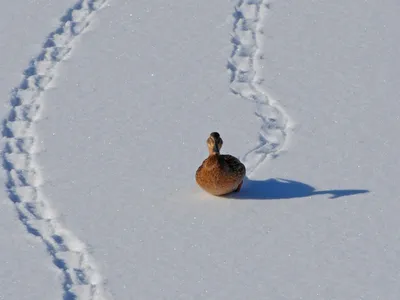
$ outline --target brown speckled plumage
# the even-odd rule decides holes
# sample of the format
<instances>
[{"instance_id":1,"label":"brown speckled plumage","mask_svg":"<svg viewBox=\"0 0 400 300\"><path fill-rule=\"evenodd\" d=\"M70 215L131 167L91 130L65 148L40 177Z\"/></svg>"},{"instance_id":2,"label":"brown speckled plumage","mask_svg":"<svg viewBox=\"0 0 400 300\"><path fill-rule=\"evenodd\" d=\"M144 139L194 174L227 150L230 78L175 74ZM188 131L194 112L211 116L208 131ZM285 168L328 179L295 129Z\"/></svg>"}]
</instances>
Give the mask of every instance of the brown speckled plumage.
<instances>
[{"instance_id":1,"label":"brown speckled plumage","mask_svg":"<svg viewBox=\"0 0 400 300\"><path fill-rule=\"evenodd\" d=\"M202 165L196 170L196 181L199 186L209 193L214 195L219 196L233 192L237 192L240 190L246 171L245 165L241 163L240 160L230 155L223 155L219 153L221 147L223 142L218 133L214 132L213 131L207 141L209 152L209 157L203 161Z\"/></svg>"}]
</instances>

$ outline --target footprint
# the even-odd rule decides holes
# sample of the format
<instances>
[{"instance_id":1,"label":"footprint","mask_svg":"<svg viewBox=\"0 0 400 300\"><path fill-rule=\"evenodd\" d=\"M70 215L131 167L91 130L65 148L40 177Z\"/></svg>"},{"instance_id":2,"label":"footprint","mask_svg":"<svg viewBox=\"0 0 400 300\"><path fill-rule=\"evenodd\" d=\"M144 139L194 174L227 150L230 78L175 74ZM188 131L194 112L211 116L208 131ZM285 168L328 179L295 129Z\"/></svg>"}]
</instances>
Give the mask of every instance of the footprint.
<instances>
[{"instance_id":1,"label":"footprint","mask_svg":"<svg viewBox=\"0 0 400 300\"><path fill-rule=\"evenodd\" d=\"M262 89L260 85L263 81L259 74L260 74L259 62L265 58L261 51L261 43L263 32L263 19L269 8L267 1L263 0L238 0L233 16L234 20L231 41L233 48L231 55L228 61L227 68L230 73L230 89L234 94L239 96L243 99L254 103L255 107L255 115L260 121L259 137L255 146L246 153L241 158L247 169L250 176L267 158L273 158L278 156L280 152L286 145L288 141L288 137L291 131L290 118L279 104L266 94Z\"/></svg>"},{"instance_id":2,"label":"footprint","mask_svg":"<svg viewBox=\"0 0 400 300\"><path fill-rule=\"evenodd\" d=\"M64 227L51 207L51 203L41 192L42 180L35 156L38 137L35 131L35 121L39 118L42 105L42 95L53 79L58 65L72 49L74 40L90 25L92 15L106 4L104 0L93 0L89 1L81 0L71 8L67 12L61 19L59 27L48 35L38 56L31 60L29 65L23 73L23 78L20 84L12 90L10 100L10 110L6 118L3 122L2 134L5 144L2 154L3 168L6 174L6 180L5 187L9 198L15 207L20 221L29 233L41 240L45 246L55 265L63 275L63 300L77 299L102 300L111 298L105 289L105 284L86 246L71 232Z\"/></svg>"}]
</instances>

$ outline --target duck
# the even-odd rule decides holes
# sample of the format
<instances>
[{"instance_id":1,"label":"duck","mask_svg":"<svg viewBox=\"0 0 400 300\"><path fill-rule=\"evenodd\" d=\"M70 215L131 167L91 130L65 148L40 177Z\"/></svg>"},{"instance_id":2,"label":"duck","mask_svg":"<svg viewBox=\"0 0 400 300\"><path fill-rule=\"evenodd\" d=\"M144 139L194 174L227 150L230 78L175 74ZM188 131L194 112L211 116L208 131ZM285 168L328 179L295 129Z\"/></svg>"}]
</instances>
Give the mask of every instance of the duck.
<instances>
[{"instance_id":1,"label":"duck","mask_svg":"<svg viewBox=\"0 0 400 300\"><path fill-rule=\"evenodd\" d=\"M223 140L218 132L212 132L207 139L207 146L209 151L209 155L198 168L195 176L197 184L204 190L209 193L216 196L222 196L234 192L236 193L240 191L243 184L243 180L246 174L246 167L239 159L231 155L219 153L223 144Z\"/></svg>"}]
</instances>

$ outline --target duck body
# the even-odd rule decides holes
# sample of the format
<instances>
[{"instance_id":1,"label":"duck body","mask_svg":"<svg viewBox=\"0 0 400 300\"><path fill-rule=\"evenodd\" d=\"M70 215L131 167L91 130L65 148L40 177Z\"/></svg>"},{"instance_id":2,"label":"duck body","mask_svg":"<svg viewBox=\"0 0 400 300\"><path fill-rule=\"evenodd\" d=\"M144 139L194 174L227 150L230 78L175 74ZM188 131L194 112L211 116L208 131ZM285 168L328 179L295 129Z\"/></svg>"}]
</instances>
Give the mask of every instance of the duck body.
<instances>
[{"instance_id":1,"label":"duck body","mask_svg":"<svg viewBox=\"0 0 400 300\"><path fill-rule=\"evenodd\" d=\"M230 155L224 155L214 154L205 159L202 164L197 170L196 175L196 181L199 186L207 192L213 195L218 196L224 195L235 191L239 191L246 173L245 166L236 158Z\"/></svg>"},{"instance_id":2,"label":"duck body","mask_svg":"<svg viewBox=\"0 0 400 300\"><path fill-rule=\"evenodd\" d=\"M232 192L236 192L240 191L246 173L246 169L244 165L240 160L233 156L220 154L219 151L222 146L222 140L220 138L218 133L214 132L207 141L209 148L209 155L207 159L205 159L196 172L196 182L202 189L211 194L217 196L221 196Z\"/></svg>"}]
</instances>

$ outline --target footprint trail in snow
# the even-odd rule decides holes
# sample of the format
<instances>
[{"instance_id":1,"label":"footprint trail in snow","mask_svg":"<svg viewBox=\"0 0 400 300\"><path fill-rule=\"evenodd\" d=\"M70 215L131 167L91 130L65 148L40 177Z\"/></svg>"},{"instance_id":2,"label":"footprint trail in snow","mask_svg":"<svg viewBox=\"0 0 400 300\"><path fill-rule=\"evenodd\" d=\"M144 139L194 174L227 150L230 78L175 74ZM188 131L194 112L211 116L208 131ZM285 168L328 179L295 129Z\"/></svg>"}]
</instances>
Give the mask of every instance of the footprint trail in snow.
<instances>
[{"instance_id":1,"label":"footprint trail in snow","mask_svg":"<svg viewBox=\"0 0 400 300\"><path fill-rule=\"evenodd\" d=\"M261 48L263 31L263 19L267 12L269 6L266 0L239 0L236 5L233 15L234 21L231 41L233 45L233 49L228 62L227 67L231 74L230 81L230 88L233 93L248 101L255 103L256 107L255 114L261 122L261 126L257 145L246 153L241 159L248 170L248 175L251 175L264 161L268 157L275 157L283 150L286 145L290 131L290 120L288 116L278 103L272 99L264 92L260 86L262 78L257 75L261 73L261 66L259 62L262 58Z\"/></svg>"},{"instance_id":2,"label":"footprint trail in snow","mask_svg":"<svg viewBox=\"0 0 400 300\"><path fill-rule=\"evenodd\" d=\"M105 283L101 276L97 267L90 254L86 245L82 242L60 222L49 201L43 194L41 188L42 184L40 170L35 155L38 150L38 137L34 127L43 105L42 95L54 78L57 66L63 60L73 47L73 43L85 30L90 25L93 14L104 6L106 0L80 0L61 18L60 26L48 35L42 47L40 54L31 61L28 67L24 72L22 81L11 93L9 113L3 121L2 132L4 147L2 154L3 165L6 175L6 181L5 185L8 196L14 205L19 219L28 232L41 240L62 276L63 300L103 300L111 298L105 289Z\"/></svg>"}]
</instances>

